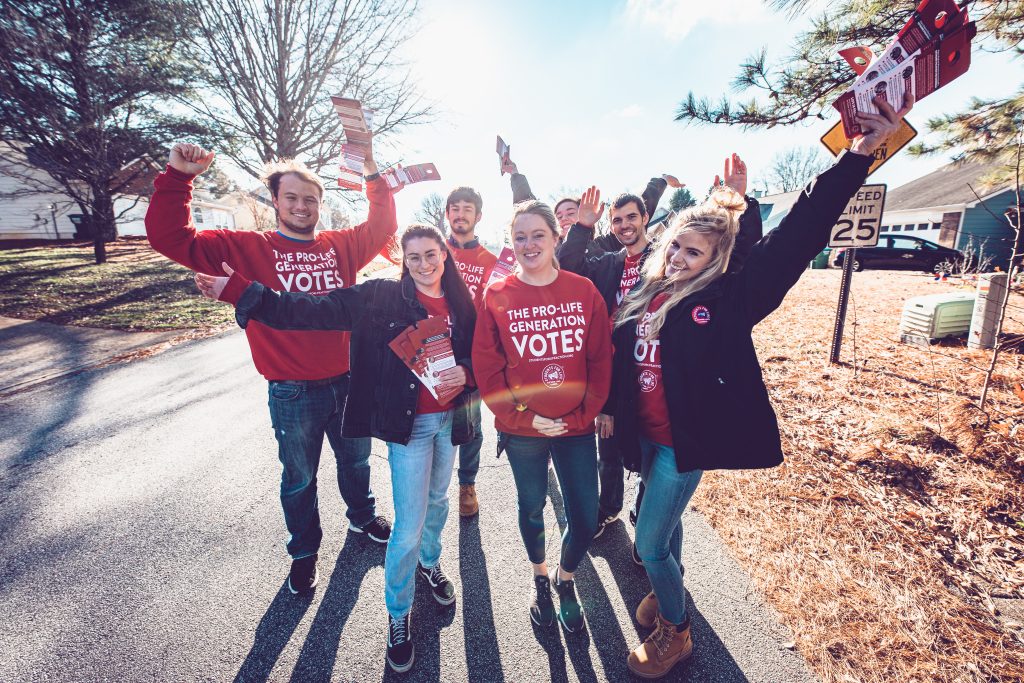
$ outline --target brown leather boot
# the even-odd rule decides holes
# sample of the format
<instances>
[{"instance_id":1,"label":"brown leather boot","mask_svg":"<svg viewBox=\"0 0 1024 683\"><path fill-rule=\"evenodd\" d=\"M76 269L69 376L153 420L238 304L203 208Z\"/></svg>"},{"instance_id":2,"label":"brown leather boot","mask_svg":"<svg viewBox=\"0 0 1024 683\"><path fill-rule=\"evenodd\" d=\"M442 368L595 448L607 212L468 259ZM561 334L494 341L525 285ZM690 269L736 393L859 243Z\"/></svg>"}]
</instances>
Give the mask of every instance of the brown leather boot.
<instances>
[{"instance_id":1,"label":"brown leather boot","mask_svg":"<svg viewBox=\"0 0 1024 683\"><path fill-rule=\"evenodd\" d=\"M653 591L646 595L636 609L635 616L636 620L641 627L650 628L654 626L659 612L659 604L657 598Z\"/></svg>"},{"instance_id":2,"label":"brown leather boot","mask_svg":"<svg viewBox=\"0 0 1024 683\"><path fill-rule=\"evenodd\" d=\"M479 510L479 505L475 490L475 485L471 484L460 484L459 507L459 512L461 517L469 517L477 514Z\"/></svg>"},{"instance_id":3,"label":"brown leather boot","mask_svg":"<svg viewBox=\"0 0 1024 683\"><path fill-rule=\"evenodd\" d=\"M692 653L693 648L690 633L690 625L688 620L683 630L677 631L675 625L665 620L659 613L656 618L655 629L649 637L629 655L627 662L629 669L638 676L647 679L661 678L669 672L675 664L688 658Z\"/></svg>"}]
</instances>

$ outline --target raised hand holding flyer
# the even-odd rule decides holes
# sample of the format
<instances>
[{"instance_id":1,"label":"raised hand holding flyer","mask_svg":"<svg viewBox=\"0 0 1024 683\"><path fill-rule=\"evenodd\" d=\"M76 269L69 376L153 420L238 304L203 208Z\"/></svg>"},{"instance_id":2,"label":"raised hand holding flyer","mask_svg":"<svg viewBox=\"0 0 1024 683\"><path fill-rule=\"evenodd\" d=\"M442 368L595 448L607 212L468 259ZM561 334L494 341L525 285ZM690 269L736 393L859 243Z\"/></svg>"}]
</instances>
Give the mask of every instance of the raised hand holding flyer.
<instances>
[{"instance_id":1,"label":"raised hand holding flyer","mask_svg":"<svg viewBox=\"0 0 1024 683\"><path fill-rule=\"evenodd\" d=\"M500 136L497 136L496 150L499 157L499 168L501 172L501 176L505 174L505 165L509 163L510 159L510 146Z\"/></svg>"},{"instance_id":2,"label":"raised hand holding flyer","mask_svg":"<svg viewBox=\"0 0 1024 683\"><path fill-rule=\"evenodd\" d=\"M501 281L513 273L515 268L516 263L513 250L509 247L505 245L499 255L495 264L492 269L485 285L485 289L495 282Z\"/></svg>"},{"instance_id":3,"label":"raised hand holding flyer","mask_svg":"<svg viewBox=\"0 0 1024 683\"><path fill-rule=\"evenodd\" d=\"M369 151L369 146L372 139L372 111L363 108L359 100L332 95L331 99L335 110L341 120L345 137L345 143L342 148L339 171L338 186L357 191L362 191L363 163Z\"/></svg>"}]
</instances>

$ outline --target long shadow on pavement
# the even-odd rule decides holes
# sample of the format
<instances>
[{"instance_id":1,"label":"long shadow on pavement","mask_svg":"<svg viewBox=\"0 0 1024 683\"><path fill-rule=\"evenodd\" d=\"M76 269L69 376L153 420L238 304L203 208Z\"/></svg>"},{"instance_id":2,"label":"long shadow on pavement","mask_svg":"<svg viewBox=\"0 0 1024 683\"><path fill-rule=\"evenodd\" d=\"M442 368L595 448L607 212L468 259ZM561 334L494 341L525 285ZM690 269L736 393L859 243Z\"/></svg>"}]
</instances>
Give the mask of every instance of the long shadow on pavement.
<instances>
[{"instance_id":1,"label":"long shadow on pavement","mask_svg":"<svg viewBox=\"0 0 1024 683\"><path fill-rule=\"evenodd\" d=\"M382 565L385 557L383 547L353 533L348 533L339 552L324 594L291 674L291 681L329 681L333 672L343 629L356 603L364 577L374 567Z\"/></svg>"},{"instance_id":2,"label":"long shadow on pavement","mask_svg":"<svg viewBox=\"0 0 1024 683\"><path fill-rule=\"evenodd\" d=\"M459 568L462 589L461 593L462 605L464 641L469 682L502 683L504 678L495 629L492 600L485 555L482 548L479 526L479 515L468 518L456 517L459 521Z\"/></svg>"},{"instance_id":3,"label":"long shadow on pavement","mask_svg":"<svg viewBox=\"0 0 1024 683\"><path fill-rule=\"evenodd\" d=\"M288 588L286 579L257 627L253 644L234 679L235 683L262 681L267 681L277 661L312 602L313 595L301 596L293 595Z\"/></svg>"}]
</instances>

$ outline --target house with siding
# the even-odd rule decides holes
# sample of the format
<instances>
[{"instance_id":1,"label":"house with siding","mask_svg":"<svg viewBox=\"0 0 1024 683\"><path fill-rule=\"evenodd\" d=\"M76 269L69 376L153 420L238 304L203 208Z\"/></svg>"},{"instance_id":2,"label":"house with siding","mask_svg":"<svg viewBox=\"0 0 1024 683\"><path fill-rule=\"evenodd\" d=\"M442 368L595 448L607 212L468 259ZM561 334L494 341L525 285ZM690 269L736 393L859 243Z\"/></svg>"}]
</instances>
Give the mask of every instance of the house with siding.
<instances>
[{"instance_id":1,"label":"house with siding","mask_svg":"<svg viewBox=\"0 0 1024 683\"><path fill-rule=\"evenodd\" d=\"M43 169L33 163L31 154L10 143L0 143L0 198L4 203L4 210L0 216L0 240L66 240L78 238L91 239L92 233L82 234L74 219L81 214L81 208ZM149 160L137 160L125 166L121 172L132 181L114 199L114 213L118 218L118 236L145 236L144 216L148 208L153 179L162 168ZM250 208L242 211L243 199L214 198L208 191L195 190L192 208L196 229L235 228L235 213L244 213L245 219L252 223Z\"/></svg>"},{"instance_id":2,"label":"house with siding","mask_svg":"<svg viewBox=\"0 0 1024 683\"><path fill-rule=\"evenodd\" d=\"M1014 233L1006 219L1007 213L1015 203L1015 187L1009 184L983 190L980 180L998 168L998 164L970 163L951 163L915 180L888 191L880 230L882 238L910 235L963 251L983 252L984 256L992 256L992 265L1007 269L1013 248Z\"/></svg>"}]
</instances>

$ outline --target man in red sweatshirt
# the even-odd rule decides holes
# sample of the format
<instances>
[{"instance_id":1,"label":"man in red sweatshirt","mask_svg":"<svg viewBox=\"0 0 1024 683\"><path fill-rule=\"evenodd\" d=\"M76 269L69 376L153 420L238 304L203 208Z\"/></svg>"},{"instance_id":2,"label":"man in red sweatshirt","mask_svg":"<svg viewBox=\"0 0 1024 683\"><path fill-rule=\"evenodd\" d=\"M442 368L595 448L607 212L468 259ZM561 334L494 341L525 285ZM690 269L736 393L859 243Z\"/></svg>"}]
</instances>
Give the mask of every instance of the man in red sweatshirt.
<instances>
[{"instance_id":1,"label":"man in red sweatshirt","mask_svg":"<svg viewBox=\"0 0 1024 683\"><path fill-rule=\"evenodd\" d=\"M195 145L178 143L172 147L167 170L158 176L145 221L149 241L155 250L192 270L219 275L225 262L241 274L272 289L321 295L353 284L358 272L381 250L397 228L395 204L386 182L379 175L371 153L364 166L369 204L369 220L353 229L317 231L324 190L321 180L300 162L287 161L269 165L265 178L278 218L275 232L219 230L196 231L190 210L194 177L208 169L215 155ZM280 494L289 540L286 548L292 559L288 582L291 593L309 592L317 585L317 556L322 536L317 497L317 472L325 434L335 454L340 493L346 504L350 531L363 534L379 543L387 543L391 525L376 513L375 498L370 488L370 438L350 439L342 437L342 418L349 389L349 334L330 331L280 331L252 322L246 330L255 367L269 381L269 408L283 469Z\"/></svg>"},{"instance_id":2,"label":"man in red sweatshirt","mask_svg":"<svg viewBox=\"0 0 1024 683\"><path fill-rule=\"evenodd\" d=\"M498 258L480 244L475 234L475 229L482 216L482 199L479 193L470 187L457 187L448 195L446 206L446 215L450 228L448 245L458 268L478 308L481 304L486 283ZM471 516L478 513L479 505L475 490L475 481L479 468L482 439L482 423L479 392L474 392L470 404L470 413L476 436L472 441L459 447L460 516Z\"/></svg>"}]
</instances>

